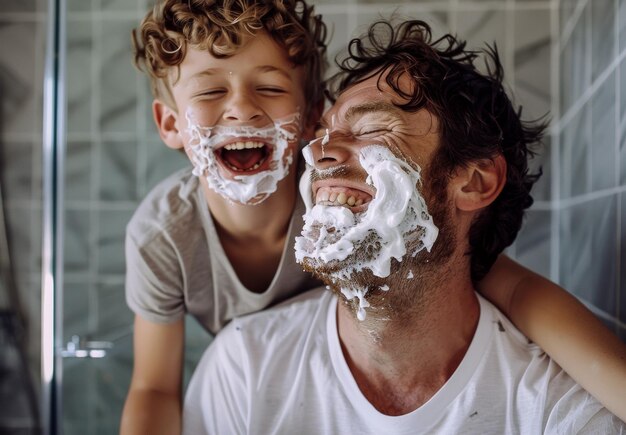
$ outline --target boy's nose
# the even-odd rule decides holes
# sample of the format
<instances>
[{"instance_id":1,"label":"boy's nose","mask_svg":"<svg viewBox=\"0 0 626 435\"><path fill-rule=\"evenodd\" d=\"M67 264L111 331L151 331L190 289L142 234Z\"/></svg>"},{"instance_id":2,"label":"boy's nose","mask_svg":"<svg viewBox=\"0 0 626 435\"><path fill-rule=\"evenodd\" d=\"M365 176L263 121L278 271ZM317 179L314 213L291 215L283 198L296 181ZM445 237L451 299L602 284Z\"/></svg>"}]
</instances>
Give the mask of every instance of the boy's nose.
<instances>
[{"instance_id":1,"label":"boy's nose","mask_svg":"<svg viewBox=\"0 0 626 435\"><path fill-rule=\"evenodd\" d=\"M264 115L262 110L252 97L242 92L238 92L233 94L229 99L227 104L228 104L224 112L224 119L230 121L237 121L245 123L257 120L263 117Z\"/></svg>"}]
</instances>

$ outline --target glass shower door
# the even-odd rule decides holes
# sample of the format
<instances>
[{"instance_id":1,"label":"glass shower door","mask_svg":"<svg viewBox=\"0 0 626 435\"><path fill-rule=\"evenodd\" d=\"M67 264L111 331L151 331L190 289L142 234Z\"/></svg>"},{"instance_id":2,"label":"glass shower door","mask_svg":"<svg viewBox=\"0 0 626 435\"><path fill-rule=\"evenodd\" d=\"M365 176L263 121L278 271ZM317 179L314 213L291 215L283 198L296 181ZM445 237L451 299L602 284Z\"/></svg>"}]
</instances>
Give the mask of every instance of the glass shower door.
<instances>
[{"instance_id":1,"label":"glass shower door","mask_svg":"<svg viewBox=\"0 0 626 435\"><path fill-rule=\"evenodd\" d=\"M64 89L65 149L63 162L57 162L64 185L62 200L62 268L57 277L62 325L57 342L61 341L60 424L65 434L116 434L119 430L119 421L132 370L132 329L133 315L126 305L124 293L124 235L126 225L139 202L153 185L186 163L184 159L162 145L153 125L150 106L151 100L147 81L132 65L130 33L148 9L147 1L67 0L61 23L65 23Z\"/></svg>"}]
</instances>

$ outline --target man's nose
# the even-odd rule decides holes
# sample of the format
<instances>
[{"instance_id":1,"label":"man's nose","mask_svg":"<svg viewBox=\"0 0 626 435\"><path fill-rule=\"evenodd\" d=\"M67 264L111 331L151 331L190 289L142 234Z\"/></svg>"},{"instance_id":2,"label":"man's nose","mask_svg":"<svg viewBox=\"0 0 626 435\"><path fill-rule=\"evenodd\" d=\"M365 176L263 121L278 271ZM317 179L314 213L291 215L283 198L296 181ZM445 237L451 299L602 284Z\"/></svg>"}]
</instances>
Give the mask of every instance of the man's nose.
<instances>
[{"instance_id":1,"label":"man's nose","mask_svg":"<svg viewBox=\"0 0 626 435\"><path fill-rule=\"evenodd\" d=\"M327 133L325 136L318 138L310 143L311 152L314 166L318 169L324 169L339 165L345 164L350 159L353 154L353 150L347 139L338 134Z\"/></svg>"},{"instance_id":2,"label":"man's nose","mask_svg":"<svg viewBox=\"0 0 626 435\"><path fill-rule=\"evenodd\" d=\"M263 117L263 111L254 98L254 97L243 91L233 92L227 100L227 106L224 111L223 119L230 121L238 121L244 123L248 123L254 121Z\"/></svg>"}]
</instances>

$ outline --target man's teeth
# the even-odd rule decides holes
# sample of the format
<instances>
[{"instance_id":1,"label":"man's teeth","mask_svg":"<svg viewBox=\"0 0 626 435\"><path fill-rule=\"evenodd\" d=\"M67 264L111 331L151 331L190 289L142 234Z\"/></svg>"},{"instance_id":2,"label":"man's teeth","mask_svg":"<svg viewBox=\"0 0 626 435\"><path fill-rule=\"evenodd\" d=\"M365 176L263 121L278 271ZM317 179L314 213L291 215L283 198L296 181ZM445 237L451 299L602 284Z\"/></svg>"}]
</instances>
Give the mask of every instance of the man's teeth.
<instances>
[{"instance_id":1,"label":"man's teeth","mask_svg":"<svg viewBox=\"0 0 626 435\"><path fill-rule=\"evenodd\" d=\"M342 192L333 192L323 191L318 194L316 203L320 204L331 205L347 205L351 207L355 206L359 206L363 204L363 199L358 199L353 196L349 196Z\"/></svg>"},{"instance_id":2,"label":"man's teeth","mask_svg":"<svg viewBox=\"0 0 626 435\"><path fill-rule=\"evenodd\" d=\"M256 148L261 148L265 146L265 144L261 142L245 141L246 142L241 141L240 142L236 142L225 145L224 148L225 149L230 151L235 150L251 149Z\"/></svg>"}]
</instances>

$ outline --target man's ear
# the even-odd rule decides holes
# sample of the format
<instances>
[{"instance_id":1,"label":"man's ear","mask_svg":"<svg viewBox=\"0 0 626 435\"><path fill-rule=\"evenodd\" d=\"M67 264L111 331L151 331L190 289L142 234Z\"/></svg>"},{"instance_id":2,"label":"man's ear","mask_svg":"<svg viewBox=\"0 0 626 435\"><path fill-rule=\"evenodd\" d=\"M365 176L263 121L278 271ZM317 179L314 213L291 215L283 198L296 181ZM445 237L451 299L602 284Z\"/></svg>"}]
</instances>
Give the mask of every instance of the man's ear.
<instances>
[{"instance_id":1,"label":"man's ear","mask_svg":"<svg viewBox=\"0 0 626 435\"><path fill-rule=\"evenodd\" d=\"M159 132L160 137L167 146L174 149L181 149L184 145L183 140L178 129L178 113L160 100L154 100L152 105L153 117Z\"/></svg>"},{"instance_id":2,"label":"man's ear","mask_svg":"<svg viewBox=\"0 0 626 435\"><path fill-rule=\"evenodd\" d=\"M324 109L325 100L323 98L318 104L313 107L309 109L307 118L304 123L302 132L301 139L307 141L311 140L315 138L315 129L317 124L323 113Z\"/></svg>"},{"instance_id":3,"label":"man's ear","mask_svg":"<svg viewBox=\"0 0 626 435\"><path fill-rule=\"evenodd\" d=\"M498 196L505 185L507 168L505 159L501 154L491 159L485 159L472 163L466 167L458 170L455 177L454 186L455 203L457 208L464 211L473 211L481 209L491 204Z\"/></svg>"}]
</instances>

